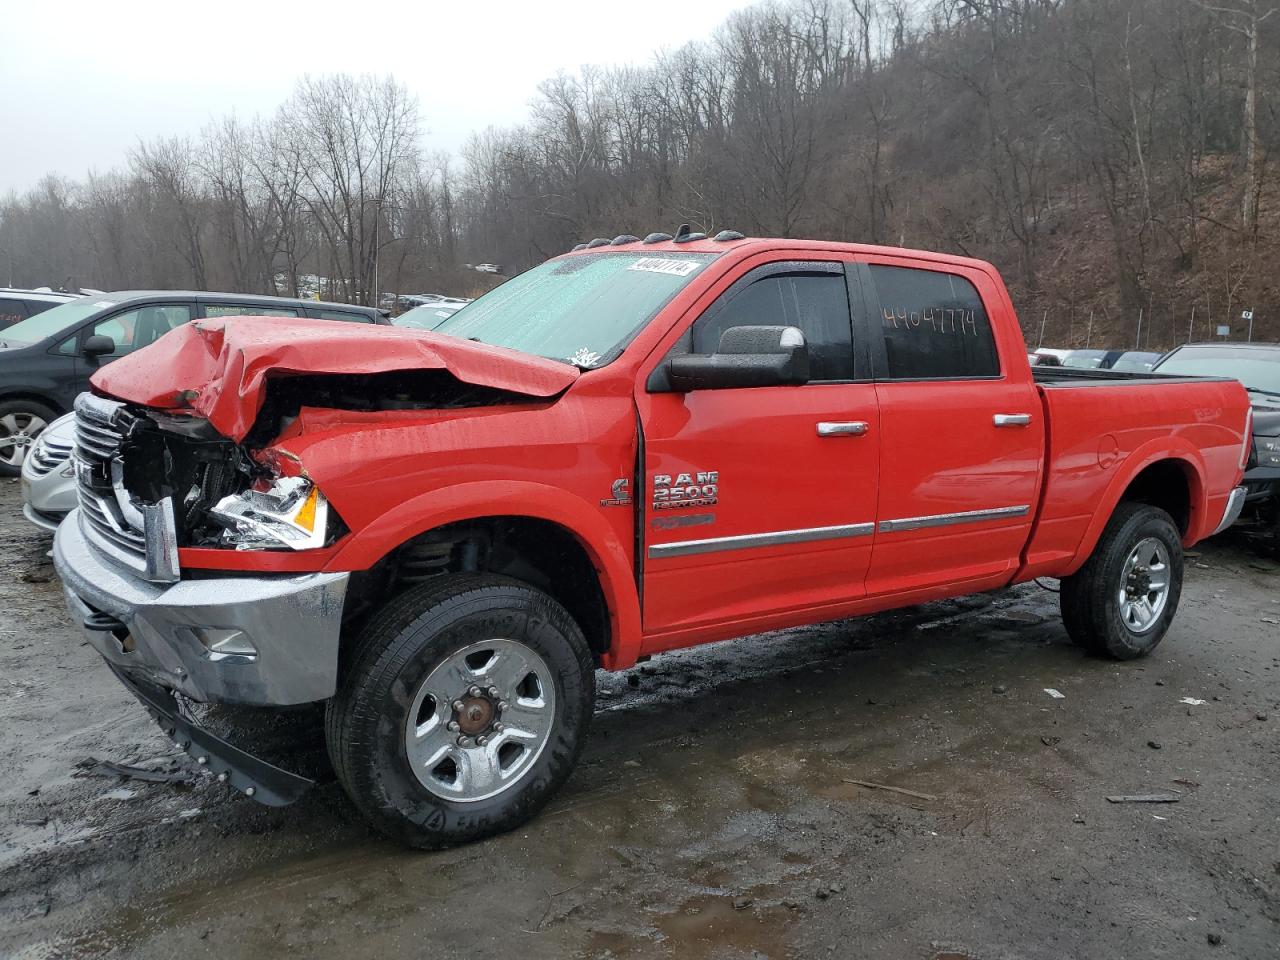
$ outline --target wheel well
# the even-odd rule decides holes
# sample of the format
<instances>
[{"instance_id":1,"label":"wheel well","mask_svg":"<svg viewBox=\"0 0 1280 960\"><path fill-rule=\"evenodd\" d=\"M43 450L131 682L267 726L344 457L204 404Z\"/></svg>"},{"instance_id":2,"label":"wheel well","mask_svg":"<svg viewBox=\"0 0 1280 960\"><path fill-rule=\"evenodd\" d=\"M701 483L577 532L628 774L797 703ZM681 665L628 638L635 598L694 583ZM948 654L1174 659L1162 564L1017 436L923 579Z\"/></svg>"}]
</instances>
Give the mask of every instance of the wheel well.
<instances>
[{"instance_id":1,"label":"wheel well","mask_svg":"<svg viewBox=\"0 0 1280 960\"><path fill-rule=\"evenodd\" d=\"M18 393L8 393L0 396L0 403L23 400L39 404L52 410L59 415L67 412L59 403L48 397L33 393L16 392Z\"/></svg>"},{"instance_id":2,"label":"wheel well","mask_svg":"<svg viewBox=\"0 0 1280 960\"><path fill-rule=\"evenodd\" d=\"M403 544L369 570L354 574L349 591L344 637L357 636L364 620L391 597L411 586L455 572L485 572L506 575L543 591L563 605L578 624L597 658L608 650L612 641L608 606L595 568L584 546L571 531L551 521L519 516L493 516L457 522L428 531Z\"/></svg>"},{"instance_id":3,"label":"wheel well","mask_svg":"<svg viewBox=\"0 0 1280 960\"><path fill-rule=\"evenodd\" d=\"M1191 501L1191 486L1186 467L1179 460L1167 459L1152 464L1145 468L1132 480L1122 496L1122 500L1143 503L1161 508L1170 514L1182 535L1187 533L1190 521Z\"/></svg>"}]
</instances>

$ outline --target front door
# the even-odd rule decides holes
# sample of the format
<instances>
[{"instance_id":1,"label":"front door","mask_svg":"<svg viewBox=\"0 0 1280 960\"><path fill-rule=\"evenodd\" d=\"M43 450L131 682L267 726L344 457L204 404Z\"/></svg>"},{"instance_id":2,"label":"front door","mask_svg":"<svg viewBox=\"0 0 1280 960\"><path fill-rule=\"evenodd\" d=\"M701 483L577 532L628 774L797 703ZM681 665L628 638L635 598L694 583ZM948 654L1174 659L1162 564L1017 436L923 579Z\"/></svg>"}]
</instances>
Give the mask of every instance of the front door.
<instances>
[{"instance_id":1,"label":"front door","mask_svg":"<svg viewBox=\"0 0 1280 960\"><path fill-rule=\"evenodd\" d=\"M1020 356L1025 347L1008 327L993 329L989 314L1008 310L991 278L978 269L872 257L863 271L872 323L881 427L881 479L877 538L868 581L868 593L884 595L927 589L986 588L1008 578L1018 565L1033 522L1044 448L1044 425L1038 393ZM1000 364L1017 353L1019 363Z\"/></svg>"},{"instance_id":2,"label":"front door","mask_svg":"<svg viewBox=\"0 0 1280 960\"><path fill-rule=\"evenodd\" d=\"M862 595L874 540L879 440L875 387L870 381L869 356L854 350L845 264L833 260L773 263L752 268L704 311L672 352L714 353L722 331L733 326L795 326L803 331L810 356L810 382L805 385L665 392L642 388L638 400L644 436L643 540L644 544L643 619L647 635L678 632L837 603Z\"/></svg>"}]
</instances>

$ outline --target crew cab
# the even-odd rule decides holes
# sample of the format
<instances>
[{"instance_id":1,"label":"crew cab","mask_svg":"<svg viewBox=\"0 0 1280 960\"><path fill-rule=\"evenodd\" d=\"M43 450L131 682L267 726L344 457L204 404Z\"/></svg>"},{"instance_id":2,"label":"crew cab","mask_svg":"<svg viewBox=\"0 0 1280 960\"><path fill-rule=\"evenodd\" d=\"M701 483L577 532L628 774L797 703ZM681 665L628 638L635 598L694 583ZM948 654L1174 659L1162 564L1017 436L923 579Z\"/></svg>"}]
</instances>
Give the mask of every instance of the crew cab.
<instances>
[{"instance_id":1,"label":"crew cab","mask_svg":"<svg viewBox=\"0 0 1280 960\"><path fill-rule=\"evenodd\" d=\"M927 252L837 243L687 234L595 240L510 280L426 331L278 319L199 319L99 371L76 403L79 510L58 528L54 555L72 615L121 681L201 764L265 804L288 804L311 782L239 750L193 722L186 700L270 706L326 702L325 734L338 780L373 825L413 846L434 847L506 831L532 817L571 773L592 716L595 669L622 670L663 651L997 588L1039 577L1060 578L1062 611L1069 636L1090 652L1126 660L1146 654L1164 637L1179 605L1184 549L1230 523L1242 506L1241 471L1251 447L1246 392L1233 380L1031 369L1015 312L998 272L985 262Z\"/></svg>"}]
</instances>

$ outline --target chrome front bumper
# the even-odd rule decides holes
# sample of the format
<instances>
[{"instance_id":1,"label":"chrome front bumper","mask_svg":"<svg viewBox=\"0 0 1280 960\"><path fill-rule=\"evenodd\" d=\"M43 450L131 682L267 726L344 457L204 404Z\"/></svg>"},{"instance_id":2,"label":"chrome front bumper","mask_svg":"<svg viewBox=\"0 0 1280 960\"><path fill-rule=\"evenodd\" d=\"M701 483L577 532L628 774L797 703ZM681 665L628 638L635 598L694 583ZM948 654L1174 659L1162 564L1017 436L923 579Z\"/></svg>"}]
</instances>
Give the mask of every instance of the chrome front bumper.
<instances>
[{"instance_id":1,"label":"chrome front bumper","mask_svg":"<svg viewBox=\"0 0 1280 960\"><path fill-rule=\"evenodd\" d=\"M1232 490L1227 502L1222 519L1210 536L1220 533L1235 523L1244 507L1248 491L1247 486L1240 486Z\"/></svg>"},{"instance_id":2,"label":"chrome front bumper","mask_svg":"<svg viewBox=\"0 0 1280 960\"><path fill-rule=\"evenodd\" d=\"M173 584L155 584L111 562L88 543L75 514L56 529L53 561L62 580L70 614L97 651L116 668L200 701L264 705L290 705L326 699L335 693L341 618L349 574L288 574L178 581ZM236 632L256 650L253 655L212 652L201 639L212 631L225 635Z\"/></svg>"}]
</instances>

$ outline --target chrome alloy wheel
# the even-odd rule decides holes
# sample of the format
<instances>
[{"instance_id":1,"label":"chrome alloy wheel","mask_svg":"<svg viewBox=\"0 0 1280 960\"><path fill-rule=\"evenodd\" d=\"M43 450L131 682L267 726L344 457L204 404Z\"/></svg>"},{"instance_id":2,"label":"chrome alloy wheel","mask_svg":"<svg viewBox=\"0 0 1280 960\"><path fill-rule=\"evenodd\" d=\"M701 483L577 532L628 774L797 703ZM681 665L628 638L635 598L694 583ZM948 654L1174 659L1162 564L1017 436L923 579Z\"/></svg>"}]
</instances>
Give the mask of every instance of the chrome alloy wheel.
<instances>
[{"instance_id":1,"label":"chrome alloy wheel","mask_svg":"<svg viewBox=\"0 0 1280 960\"><path fill-rule=\"evenodd\" d=\"M410 766L418 780L435 796L452 801L473 802L490 798L510 788L531 769L552 735L555 716L555 688L551 670L541 655L525 644L503 638L473 643L453 653L430 672L416 693L406 722L405 745Z\"/></svg>"},{"instance_id":2,"label":"chrome alloy wheel","mask_svg":"<svg viewBox=\"0 0 1280 960\"><path fill-rule=\"evenodd\" d=\"M0 418L0 461L12 467L21 467L35 439L46 426L44 419L35 413L15 412Z\"/></svg>"},{"instance_id":3,"label":"chrome alloy wheel","mask_svg":"<svg viewBox=\"0 0 1280 960\"><path fill-rule=\"evenodd\" d=\"M1170 578L1170 561L1166 546L1157 538L1149 537L1140 541L1132 550L1123 565L1118 598L1121 617L1126 627L1133 633L1142 633L1154 626L1163 612L1169 596Z\"/></svg>"}]
</instances>

